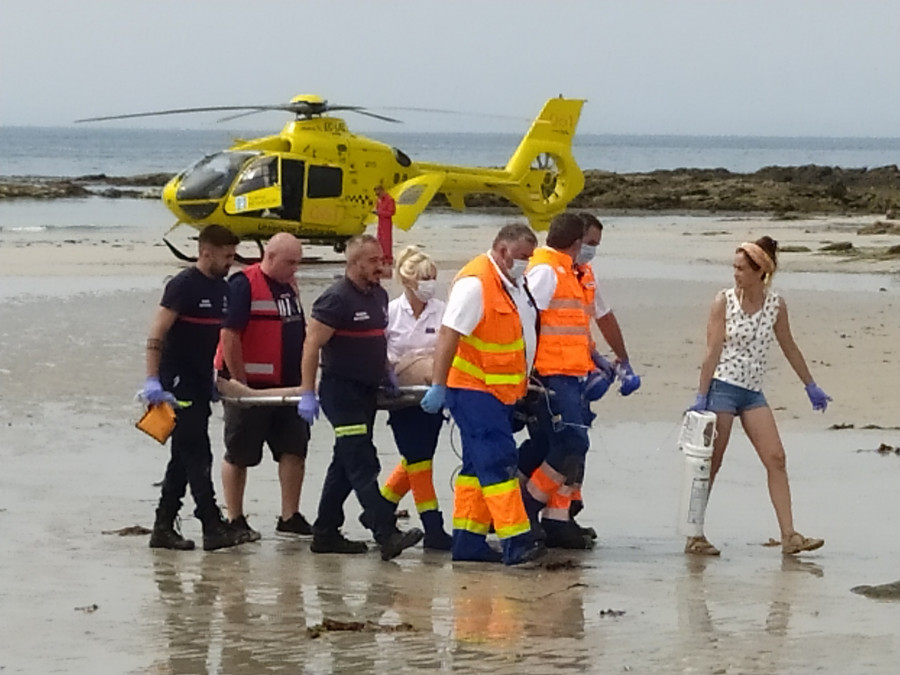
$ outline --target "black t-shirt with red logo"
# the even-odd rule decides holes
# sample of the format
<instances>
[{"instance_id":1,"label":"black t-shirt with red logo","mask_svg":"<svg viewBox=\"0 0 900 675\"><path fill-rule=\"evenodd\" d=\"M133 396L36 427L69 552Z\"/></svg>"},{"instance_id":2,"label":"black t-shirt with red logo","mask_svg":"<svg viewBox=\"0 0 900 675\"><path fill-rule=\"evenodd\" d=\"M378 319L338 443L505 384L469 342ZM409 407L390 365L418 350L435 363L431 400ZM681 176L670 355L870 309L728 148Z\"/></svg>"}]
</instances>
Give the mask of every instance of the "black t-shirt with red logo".
<instances>
[{"instance_id":1,"label":"black t-shirt with red logo","mask_svg":"<svg viewBox=\"0 0 900 675\"><path fill-rule=\"evenodd\" d=\"M353 381L370 386L377 386L386 374L386 340L385 331L388 321L388 294L379 284L362 290L345 277L332 285L313 303L311 317L334 329L335 333L322 349L322 377Z\"/></svg>"},{"instance_id":2,"label":"black t-shirt with red logo","mask_svg":"<svg viewBox=\"0 0 900 675\"><path fill-rule=\"evenodd\" d=\"M213 362L222 323L227 311L228 297L228 286L224 278L209 278L194 266L181 272L169 281L165 288L160 305L177 313L178 317L164 338L159 372L162 385L165 389L191 393L194 398L209 398L212 392L213 380Z\"/></svg>"}]
</instances>

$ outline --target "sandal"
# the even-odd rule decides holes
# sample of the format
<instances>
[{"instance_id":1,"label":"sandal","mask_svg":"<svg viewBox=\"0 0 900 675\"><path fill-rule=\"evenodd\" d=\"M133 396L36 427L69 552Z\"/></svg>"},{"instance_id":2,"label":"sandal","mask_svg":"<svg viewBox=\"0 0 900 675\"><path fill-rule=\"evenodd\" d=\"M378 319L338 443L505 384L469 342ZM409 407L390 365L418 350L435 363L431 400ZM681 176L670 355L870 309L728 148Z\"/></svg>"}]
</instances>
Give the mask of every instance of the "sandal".
<instances>
[{"instance_id":1,"label":"sandal","mask_svg":"<svg viewBox=\"0 0 900 675\"><path fill-rule=\"evenodd\" d=\"M805 537L797 532L795 532L782 540L782 553L785 555L793 555L801 552L817 550L824 545L824 539L810 538Z\"/></svg>"},{"instance_id":2,"label":"sandal","mask_svg":"<svg viewBox=\"0 0 900 675\"><path fill-rule=\"evenodd\" d=\"M688 537L685 544L684 553L691 554L709 556L720 556L720 551L706 539L703 535L696 537Z\"/></svg>"}]
</instances>

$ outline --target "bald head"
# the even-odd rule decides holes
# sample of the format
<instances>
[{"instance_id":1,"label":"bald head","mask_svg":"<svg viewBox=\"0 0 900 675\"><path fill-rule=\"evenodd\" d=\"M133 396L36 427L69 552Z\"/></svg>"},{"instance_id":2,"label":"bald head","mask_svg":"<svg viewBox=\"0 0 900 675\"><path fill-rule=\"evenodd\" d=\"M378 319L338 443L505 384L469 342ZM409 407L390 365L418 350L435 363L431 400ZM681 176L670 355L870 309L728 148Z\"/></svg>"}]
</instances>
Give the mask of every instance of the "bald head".
<instances>
[{"instance_id":1,"label":"bald head","mask_svg":"<svg viewBox=\"0 0 900 675\"><path fill-rule=\"evenodd\" d=\"M287 284L293 281L302 259L302 246L299 240L291 234L283 232L273 236L266 245L261 266L262 270L267 276L280 283Z\"/></svg>"}]
</instances>

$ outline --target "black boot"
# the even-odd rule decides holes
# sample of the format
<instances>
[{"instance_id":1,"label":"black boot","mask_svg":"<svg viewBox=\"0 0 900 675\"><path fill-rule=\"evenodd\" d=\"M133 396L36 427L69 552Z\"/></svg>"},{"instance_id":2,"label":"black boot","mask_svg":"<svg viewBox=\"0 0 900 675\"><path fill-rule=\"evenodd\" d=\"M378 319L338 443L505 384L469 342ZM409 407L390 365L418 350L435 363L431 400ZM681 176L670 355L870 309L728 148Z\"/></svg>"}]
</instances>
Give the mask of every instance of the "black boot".
<instances>
[{"instance_id":1,"label":"black boot","mask_svg":"<svg viewBox=\"0 0 900 675\"><path fill-rule=\"evenodd\" d=\"M542 527L539 515L541 511L546 505L533 497L523 485L521 492L526 513L529 519L532 535L537 542L543 541L546 535Z\"/></svg>"},{"instance_id":2,"label":"black boot","mask_svg":"<svg viewBox=\"0 0 900 675\"><path fill-rule=\"evenodd\" d=\"M216 520L210 520L203 523L203 548L206 552L235 546L247 542L245 532L231 527L229 523L220 517Z\"/></svg>"},{"instance_id":3,"label":"black boot","mask_svg":"<svg viewBox=\"0 0 900 675\"><path fill-rule=\"evenodd\" d=\"M412 528L404 533L396 528L392 533L384 537L380 537L378 542L380 546L382 560L386 561L398 556L405 549L415 545L422 540L424 533L419 528Z\"/></svg>"},{"instance_id":4,"label":"black boot","mask_svg":"<svg viewBox=\"0 0 900 675\"><path fill-rule=\"evenodd\" d=\"M429 510L420 514L425 533L423 543L423 548L427 549L445 551L450 551L452 547L452 536L446 533L444 529L443 517L442 512L435 510Z\"/></svg>"},{"instance_id":5,"label":"black boot","mask_svg":"<svg viewBox=\"0 0 900 675\"><path fill-rule=\"evenodd\" d=\"M561 521L544 519L542 523L546 536L544 542L547 548L556 548L576 550L585 550L593 548L594 542L590 536L583 534L576 524L572 521Z\"/></svg>"},{"instance_id":6,"label":"black boot","mask_svg":"<svg viewBox=\"0 0 900 675\"><path fill-rule=\"evenodd\" d=\"M598 537L596 530L592 527L583 527L575 521L575 516L579 514L584 508L582 500L573 500L570 505L570 519L579 529L582 534L588 536L595 541Z\"/></svg>"},{"instance_id":7,"label":"black boot","mask_svg":"<svg viewBox=\"0 0 900 675\"><path fill-rule=\"evenodd\" d=\"M192 550L196 547L194 541L186 539L179 533L175 526L175 515L161 508L157 508L155 520L149 543L149 548L160 548L174 550Z\"/></svg>"}]
</instances>

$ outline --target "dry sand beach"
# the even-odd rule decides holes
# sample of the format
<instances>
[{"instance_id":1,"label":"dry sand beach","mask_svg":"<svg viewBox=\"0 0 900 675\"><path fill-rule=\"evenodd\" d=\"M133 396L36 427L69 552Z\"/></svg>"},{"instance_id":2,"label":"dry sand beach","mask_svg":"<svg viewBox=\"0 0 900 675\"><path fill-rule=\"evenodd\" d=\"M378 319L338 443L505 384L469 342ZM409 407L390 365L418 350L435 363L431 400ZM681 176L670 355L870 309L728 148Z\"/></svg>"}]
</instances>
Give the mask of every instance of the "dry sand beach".
<instances>
[{"instance_id":1,"label":"dry sand beach","mask_svg":"<svg viewBox=\"0 0 900 675\"><path fill-rule=\"evenodd\" d=\"M245 673L278 672L480 672L889 673L900 663L899 603L871 600L849 592L857 584L882 584L900 578L899 456L875 453L879 444L900 445L900 265L897 258L843 257L817 252L829 242L852 241L856 247L885 249L900 242L896 236L855 234L871 217L790 220L659 215L609 217L595 268L605 297L615 309L643 387L629 398L611 394L596 404L583 522L596 528L600 543L593 552L552 552L537 570L451 563L448 557L415 549L386 564L377 557L313 556L306 543L276 540L277 476L270 458L249 475L247 509L263 541L216 553L150 551L146 537L103 533L134 525L149 527L168 451L132 428L138 412L132 398L142 381L145 331L166 277L179 271L155 228L3 231L0 235L0 585L0 668L1 672ZM784 253L775 284L788 301L793 331L819 384L835 399L824 415L812 412L801 385L779 353L773 353L766 391L785 439L798 530L827 540L824 549L798 558L782 558L779 549L760 546L777 531L761 465L743 435L737 431L711 501L707 534L723 551L720 560L685 557L675 524L682 463L674 442L681 413L693 400L709 306L716 291L731 284L730 255L738 243L765 234L811 252ZM430 212L394 244L421 244L440 262L443 287L466 259L486 249L503 216ZM314 428L301 510L313 517L332 442L331 428L321 419ZM306 308L342 267L330 249L308 248L326 263L302 267L299 280ZM451 511L455 435L445 431L436 458L436 482L443 509ZM386 470L398 456L381 414L375 436ZM217 486L222 447L221 410L215 409L211 425ZM315 631L326 621L363 622L355 632ZM352 536L364 535L350 500L347 529ZM196 538L200 527L184 508L184 532Z\"/></svg>"}]
</instances>

